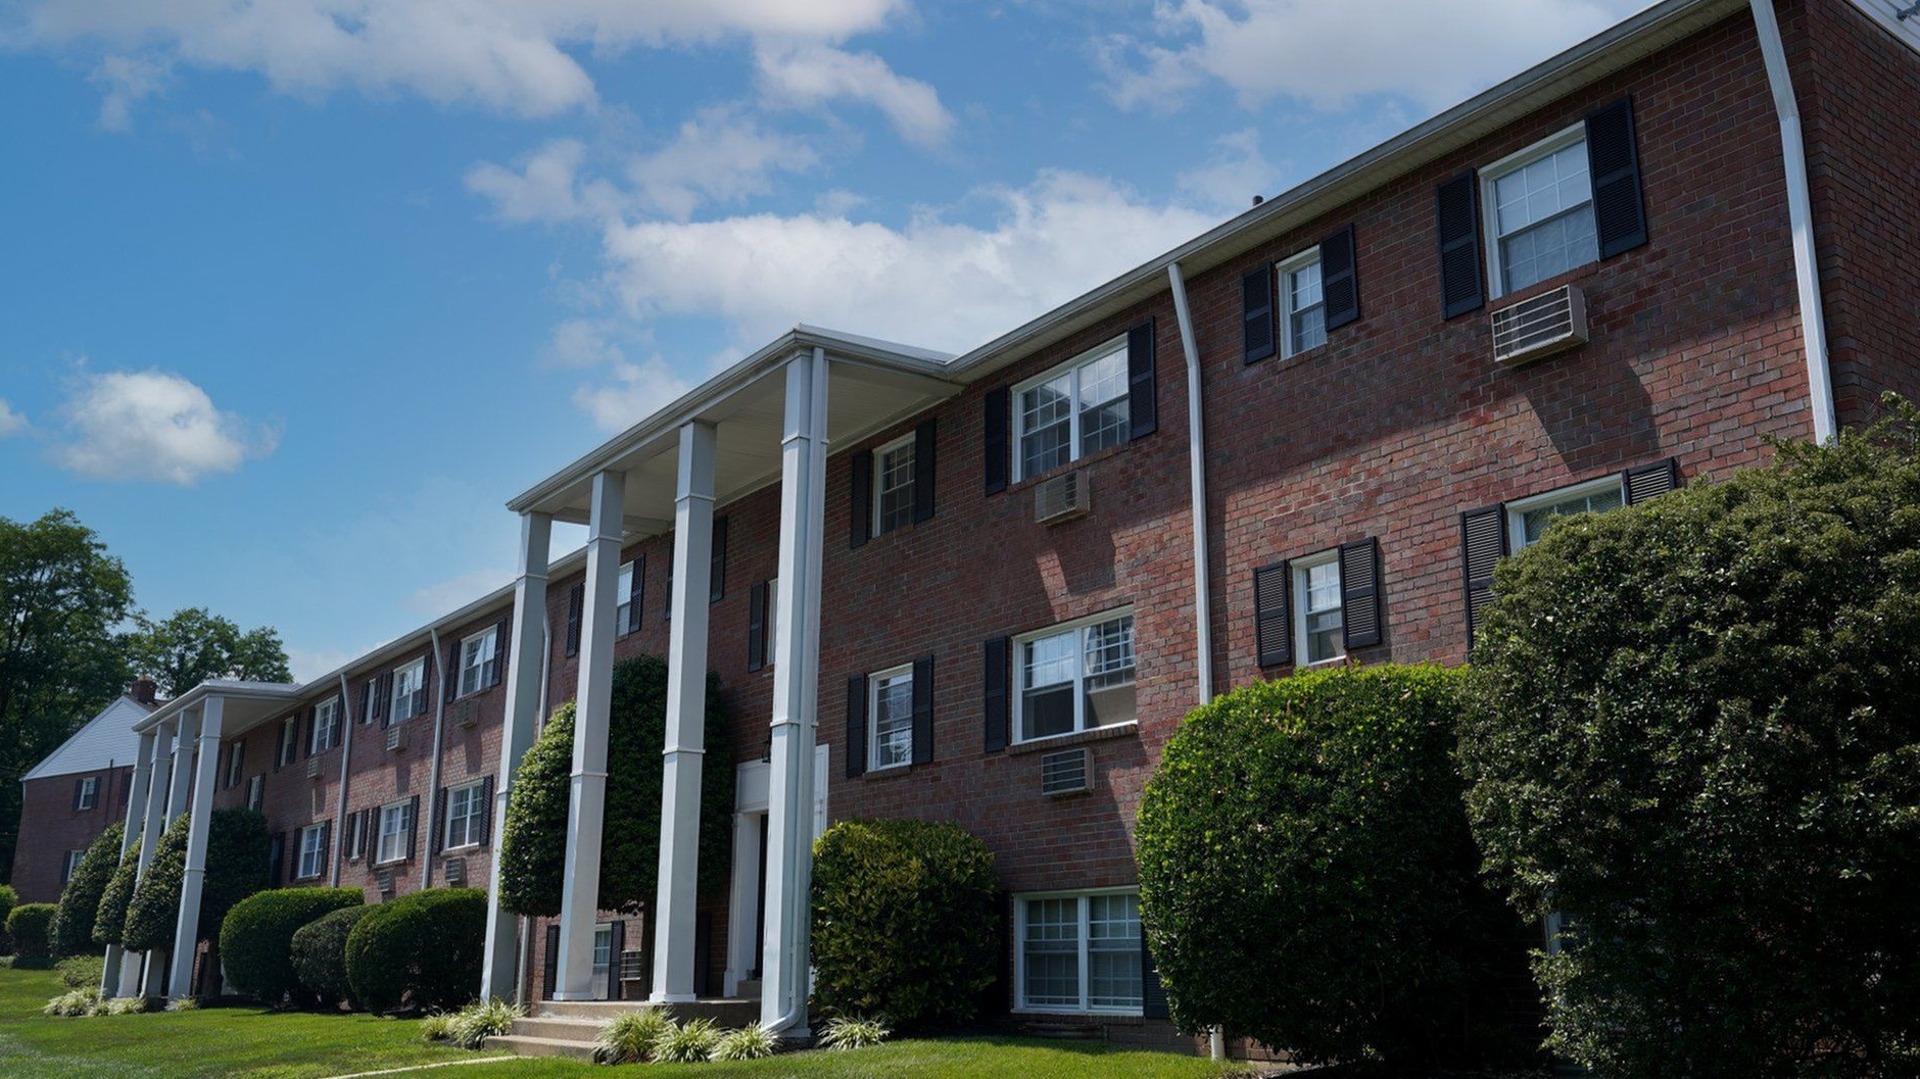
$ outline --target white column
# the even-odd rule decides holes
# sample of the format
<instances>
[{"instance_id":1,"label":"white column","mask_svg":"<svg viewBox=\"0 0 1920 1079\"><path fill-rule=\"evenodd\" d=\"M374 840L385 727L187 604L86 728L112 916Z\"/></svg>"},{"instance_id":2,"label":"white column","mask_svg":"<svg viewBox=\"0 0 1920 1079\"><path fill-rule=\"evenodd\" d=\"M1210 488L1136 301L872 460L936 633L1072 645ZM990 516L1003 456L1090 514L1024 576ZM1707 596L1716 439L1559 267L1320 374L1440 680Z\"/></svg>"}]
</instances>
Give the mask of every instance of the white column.
<instances>
[{"instance_id":1,"label":"white column","mask_svg":"<svg viewBox=\"0 0 1920 1079\"><path fill-rule=\"evenodd\" d=\"M788 362L776 611L766 894L766 934L763 959L762 1022L770 1031L805 1036L809 973L811 847L818 684L820 604L824 507L828 362L822 349Z\"/></svg>"},{"instance_id":2,"label":"white column","mask_svg":"<svg viewBox=\"0 0 1920 1079\"><path fill-rule=\"evenodd\" d=\"M506 677L505 727L496 776L492 834L495 852L490 875L487 929L480 994L482 1000L517 997L518 918L500 908L501 860L498 855L511 788L521 760L534 743L542 705L540 675L544 659L548 563L552 518L547 513L522 514L520 572L517 580Z\"/></svg>"},{"instance_id":3,"label":"white column","mask_svg":"<svg viewBox=\"0 0 1920 1079\"><path fill-rule=\"evenodd\" d=\"M715 473L716 429L696 420L680 427L675 522L666 723L655 929L655 965L651 998L658 1002L694 1001L695 923L708 642Z\"/></svg>"},{"instance_id":4,"label":"white column","mask_svg":"<svg viewBox=\"0 0 1920 1079\"><path fill-rule=\"evenodd\" d=\"M739 996L741 982L748 979L754 967L759 941L756 934L760 904L759 858L763 821L761 813L743 813L734 814L732 883L729 902L728 963L724 978L724 994L730 998Z\"/></svg>"},{"instance_id":5,"label":"white column","mask_svg":"<svg viewBox=\"0 0 1920 1079\"><path fill-rule=\"evenodd\" d=\"M177 737L182 728L182 720L177 720L170 724L162 724L157 730L155 753L155 773L149 789L141 833L136 881L144 879L167 820L172 771L179 767ZM142 966L133 977L137 979L125 995L159 996L163 990L164 966L161 953L148 952L142 954ZM165 775L159 771L164 765L170 769Z\"/></svg>"},{"instance_id":6,"label":"white column","mask_svg":"<svg viewBox=\"0 0 1920 1079\"><path fill-rule=\"evenodd\" d=\"M183 714L178 721L174 744L170 778L162 821L162 830L187 809L189 793L192 785L193 763L195 750L194 741L198 727L197 718Z\"/></svg>"},{"instance_id":7,"label":"white column","mask_svg":"<svg viewBox=\"0 0 1920 1079\"><path fill-rule=\"evenodd\" d=\"M138 746L123 829L122 858L140 842L137 827L145 822L143 816L151 776L156 736L150 731L139 735ZM114 944L106 947L101 991L106 999L131 993L122 974L124 952L121 946ZM119 861L115 862L116 873Z\"/></svg>"},{"instance_id":8,"label":"white column","mask_svg":"<svg viewBox=\"0 0 1920 1079\"><path fill-rule=\"evenodd\" d=\"M570 803L555 1000L593 1000L592 967L603 829L615 620L619 598L616 594L624 516L624 472L602 471L593 478L579 666Z\"/></svg>"},{"instance_id":9,"label":"white column","mask_svg":"<svg viewBox=\"0 0 1920 1079\"><path fill-rule=\"evenodd\" d=\"M198 757L194 775L187 847L174 945L168 996L177 999L189 996L204 880L210 820L222 729L223 698L211 695L202 703L198 742Z\"/></svg>"}]
</instances>

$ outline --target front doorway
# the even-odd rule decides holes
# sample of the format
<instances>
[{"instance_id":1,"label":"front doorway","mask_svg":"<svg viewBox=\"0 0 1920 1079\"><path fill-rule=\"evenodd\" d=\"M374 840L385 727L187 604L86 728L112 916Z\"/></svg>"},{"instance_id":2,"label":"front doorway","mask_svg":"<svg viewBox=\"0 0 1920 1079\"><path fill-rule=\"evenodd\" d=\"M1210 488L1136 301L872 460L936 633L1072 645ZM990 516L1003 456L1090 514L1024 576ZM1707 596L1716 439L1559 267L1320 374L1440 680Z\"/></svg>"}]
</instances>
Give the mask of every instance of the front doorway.
<instances>
[{"instance_id":1,"label":"front doorway","mask_svg":"<svg viewBox=\"0 0 1920 1079\"><path fill-rule=\"evenodd\" d=\"M730 998L753 993L760 975L765 931L764 907L770 766L766 761L750 761L737 766L733 867L730 892L727 948L728 959L722 991ZM829 770L827 745L815 746L813 836L816 840L826 829Z\"/></svg>"}]
</instances>

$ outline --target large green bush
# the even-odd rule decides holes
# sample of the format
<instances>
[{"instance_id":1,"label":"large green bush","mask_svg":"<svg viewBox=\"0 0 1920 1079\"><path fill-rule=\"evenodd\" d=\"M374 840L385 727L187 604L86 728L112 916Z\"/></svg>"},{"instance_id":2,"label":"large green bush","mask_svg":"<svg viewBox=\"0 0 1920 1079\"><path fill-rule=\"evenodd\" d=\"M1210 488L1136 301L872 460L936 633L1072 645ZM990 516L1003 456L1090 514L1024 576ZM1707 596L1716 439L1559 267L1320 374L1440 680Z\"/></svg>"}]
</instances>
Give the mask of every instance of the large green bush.
<instances>
[{"instance_id":1,"label":"large green bush","mask_svg":"<svg viewBox=\"0 0 1920 1079\"><path fill-rule=\"evenodd\" d=\"M137 880L139 844L135 843L125 851L102 893L96 911L92 934L93 943L100 946L121 944L125 929L127 911Z\"/></svg>"},{"instance_id":2,"label":"large green bush","mask_svg":"<svg viewBox=\"0 0 1920 1079\"><path fill-rule=\"evenodd\" d=\"M17 958L29 960L45 960L51 958L51 945L50 928L58 909L55 903L30 903L15 906L8 915L6 928L14 943Z\"/></svg>"},{"instance_id":3,"label":"large green bush","mask_svg":"<svg viewBox=\"0 0 1920 1079\"><path fill-rule=\"evenodd\" d=\"M95 952L94 932L96 915L103 895L121 859L124 826L117 822L108 826L90 845L62 892L58 905L58 913L50 929L52 950L58 956L76 956Z\"/></svg>"},{"instance_id":4,"label":"large green bush","mask_svg":"<svg viewBox=\"0 0 1920 1079\"><path fill-rule=\"evenodd\" d=\"M1476 837L1522 911L1558 910L1572 930L1536 968L1551 1001L1555 1046L1600 1074L1714 1077L1912 1076L1920 1067L1920 710L1920 446L1913 409L1888 400L1894 419L1825 448L1782 446L1774 466L1676 492L1634 509L1568 520L1496 572L1496 594L1474 650L1473 706L1460 743Z\"/></svg>"},{"instance_id":5,"label":"large green bush","mask_svg":"<svg viewBox=\"0 0 1920 1079\"><path fill-rule=\"evenodd\" d=\"M1001 946L993 855L983 842L953 823L911 820L847 820L830 827L816 843L812 895L812 957L816 972L815 997L826 1008L853 1015L883 1016L896 1028L925 1028L963 1024L975 1016L984 992L996 980Z\"/></svg>"},{"instance_id":6,"label":"large green bush","mask_svg":"<svg viewBox=\"0 0 1920 1079\"><path fill-rule=\"evenodd\" d=\"M609 727L608 768L598 908L631 912L656 900L663 777L661 753L665 740L667 666L656 656L636 656L615 662ZM560 913L571 785L574 704L568 703L550 718L516 774L500 844L502 905L507 909L525 915L552 916ZM707 676L699 858L700 894L721 895L730 874L734 771L726 707L717 676Z\"/></svg>"},{"instance_id":7,"label":"large green bush","mask_svg":"<svg viewBox=\"0 0 1920 1079\"><path fill-rule=\"evenodd\" d=\"M121 941L126 948L136 951L164 950L171 948L175 932L188 836L189 816L183 813L170 822L157 841L147 869L136 886L128 905Z\"/></svg>"},{"instance_id":8,"label":"large green bush","mask_svg":"<svg viewBox=\"0 0 1920 1079\"><path fill-rule=\"evenodd\" d=\"M235 989L273 1005L289 995L298 995L301 988L292 960L292 939L296 932L330 911L359 905L364 901L360 888L308 887L263 891L235 903L223 921L219 936L219 948L226 975Z\"/></svg>"},{"instance_id":9,"label":"large green bush","mask_svg":"<svg viewBox=\"0 0 1920 1079\"><path fill-rule=\"evenodd\" d=\"M236 807L213 810L210 816L205 876L203 880L197 940L214 938L227 912L241 899L267 887L270 882L270 841L264 816L254 810ZM191 815L183 813L162 833L144 878L138 883L129 904L121 943L134 950L170 949L174 944Z\"/></svg>"},{"instance_id":10,"label":"large green bush","mask_svg":"<svg viewBox=\"0 0 1920 1079\"><path fill-rule=\"evenodd\" d=\"M352 928L366 915L376 908L364 906L348 906L324 915L297 930L292 936L290 944L291 965L301 988L322 1005L351 999L352 991L346 969L346 943Z\"/></svg>"},{"instance_id":11,"label":"large green bush","mask_svg":"<svg viewBox=\"0 0 1920 1079\"><path fill-rule=\"evenodd\" d=\"M373 908L350 929L345 946L345 967L353 999L366 1010L379 1013L405 1007L420 1011L449 1009L464 1005L476 996L481 978L487 905L485 890L474 888L436 888L402 896Z\"/></svg>"},{"instance_id":12,"label":"large green bush","mask_svg":"<svg viewBox=\"0 0 1920 1079\"><path fill-rule=\"evenodd\" d=\"M1397 1068L1476 1062L1527 1050L1493 1021L1484 996L1503 978L1525 985L1524 948L1515 942L1515 922L1482 883L1452 761L1461 676L1440 667L1383 665L1320 670L1246 686L1192 712L1171 740L1145 791L1137 828L1143 924L1176 1023L1187 1031L1218 1024L1310 1062L1373 1061Z\"/></svg>"}]
</instances>

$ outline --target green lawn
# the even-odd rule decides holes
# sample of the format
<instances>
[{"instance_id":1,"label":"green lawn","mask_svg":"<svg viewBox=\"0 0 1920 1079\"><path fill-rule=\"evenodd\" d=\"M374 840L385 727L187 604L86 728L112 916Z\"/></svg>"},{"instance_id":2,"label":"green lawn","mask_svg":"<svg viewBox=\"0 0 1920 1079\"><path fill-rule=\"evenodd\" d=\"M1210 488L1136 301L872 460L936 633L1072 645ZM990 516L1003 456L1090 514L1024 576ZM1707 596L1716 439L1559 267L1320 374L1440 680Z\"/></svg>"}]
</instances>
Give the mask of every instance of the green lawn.
<instances>
[{"instance_id":1,"label":"green lawn","mask_svg":"<svg viewBox=\"0 0 1920 1079\"><path fill-rule=\"evenodd\" d=\"M54 972L0 969L0 1075L28 1079L191 1079L195 1077L248 1077L252 1079L305 1079L484 1057L421 1042L417 1023L360 1016L219 1009L149 1015L58 1018L41 1016L40 1006L63 990ZM552 1079L630 1075L715 1079L858 1079L900 1075L923 1079L1104 1079L1121 1075L1143 1079L1212 1079L1227 1070L1207 1061L1164 1054L1122 1051L1096 1044L1007 1038L906 1040L853 1052L806 1052L746 1063L605 1068L574 1061L518 1060L407 1072L426 1079Z\"/></svg>"}]
</instances>

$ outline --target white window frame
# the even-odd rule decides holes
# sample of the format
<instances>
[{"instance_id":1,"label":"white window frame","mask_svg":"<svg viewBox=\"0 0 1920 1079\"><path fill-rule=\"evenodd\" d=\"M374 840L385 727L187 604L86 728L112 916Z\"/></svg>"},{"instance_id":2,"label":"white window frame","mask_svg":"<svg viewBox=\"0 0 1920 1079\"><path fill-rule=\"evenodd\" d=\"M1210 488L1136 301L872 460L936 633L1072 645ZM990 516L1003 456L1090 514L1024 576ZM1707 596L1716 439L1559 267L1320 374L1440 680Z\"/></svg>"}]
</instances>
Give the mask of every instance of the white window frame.
<instances>
[{"instance_id":1,"label":"white window frame","mask_svg":"<svg viewBox=\"0 0 1920 1079\"><path fill-rule=\"evenodd\" d=\"M340 743L341 715L340 698L337 694L317 703L314 707L313 729L310 736L309 755L313 755L333 749Z\"/></svg>"},{"instance_id":2,"label":"white window frame","mask_svg":"<svg viewBox=\"0 0 1920 1079\"><path fill-rule=\"evenodd\" d=\"M889 489L886 484L887 458L904 450L911 454L916 453L916 437L913 432L872 450L872 498L870 510L870 534L877 536L912 522L915 480L915 465L909 460L905 482ZM885 495L896 492L903 492L907 503L905 516L896 523L887 526L883 510Z\"/></svg>"},{"instance_id":3,"label":"white window frame","mask_svg":"<svg viewBox=\"0 0 1920 1079\"><path fill-rule=\"evenodd\" d=\"M244 741L236 739L228 748L227 760L221 789L230 789L238 785L243 774L244 762Z\"/></svg>"},{"instance_id":4,"label":"white window frame","mask_svg":"<svg viewBox=\"0 0 1920 1079\"><path fill-rule=\"evenodd\" d=\"M913 665L909 663L868 675L867 684L868 701L867 718L868 772L908 767L912 762L912 721ZM909 702L906 715L907 747L905 755L901 760L882 762L880 755L881 748L879 722L879 711L882 681L895 682L903 678L908 688Z\"/></svg>"},{"instance_id":5,"label":"white window frame","mask_svg":"<svg viewBox=\"0 0 1920 1079\"><path fill-rule=\"evenodd\" d=\"M298 758L298 729L299 719L297 715L283 719L276 743L276 766L285 768Z\"/></svg>"},{"instance_id":6,"label":"white window frame","mask_svg":"<svg viewBox=\"0 0 1920 1079\"><path fill-rule=\"evenodd\" d=\"M633 576L636 571L636 561L628 561L620 565L616 578L616 636L622 636L630 633ZM463 643L462 695L466 694L464 660L465 648Z\"/></svg>"},{"instance_id":7,"label":"white window frame","mask_svg":"<svg viewBox=\"0 0 1920 1079\"><path fill-rule=\"evenodd\" d=\"M317 879L325 873L325 852L322 846L325 830L324 823L300 827L297 836L295 879L306 880ZM309 858L313 863L309 872Z\"/></svg>"},{"instance_id":8,"label":"white window frame","mask_svg":"<svg viewBox=\"0 0 1920 1079\"><path fill-rule=\"evenodd\" d=\"M1336 573L1341 571L1338 548L1333 548L1291 561L1289 567L1294 579L1290 582L1293 601L1292 615L1295 646L1295 664L1300 668L1340 662L1345 658L1344 631L1340 641L1336 643L1334 654L1317 660L1310 658L1308 626L1310 591L1311 570L1330 564L1336 566ZM1346 615L1344 608L1344 582L1342 582L1341 600L1337 605L1342 617L1343 629Z\"/></svg>"},{"instance_id":9,"label":"white window frame","mask_svg":"<svg viewBox=\"0 0 1920 1079\"><path fill-rule=\"evenodd\" d=\"M412 802L409 798L384 805L380 808L379 821L374 839L374 865L384 865L406 861L406 838L412 831L414 826ZM390 855L385 851L391 837L397 850ZM400 822L400 826L390 830L387 825L390 818Z\"/></svg>"},{"instance_id":10,"label":"white window frame","mask_svg":"<svg viewBox=\"0 0 1920 1079\"><path fill-rule=\"evenodd\" d=\"M1507 517L1508 555L1516 554L1528 546L1525 531L1525 515L1530 512L1576 499L1584 499L1603 492L1611 491L1620 495L1621 505L1625 506L1625 494L1623 480L1617 474L1559 488L1545 493L1508 502L1504 507Z\"/></svg>"},{"instance_id":11,"label":"white window frame","mask_svg":"<svg viewBox=\"0 0 1920 1079\"><path fill-rule=\"evenodd\" d=\"M1138 700L1136 695L1135 717L1127 721L1090 727L1086 723L1086 699L1085 639L1082 635L1074 653L1075 670L1073 679L1074 725L1070 731L1032 737L1025 737L1025 699L1026 693L1024 652L1027 645L1035 641L1068 633L1083 634L1087 628L1123 618L1135 619L1133 606L1125 606L1037 630L1014 638L1011 660L1012 670L1011 742L1017 743L1039 742L1081 734L1091 730L1123 729L1138 724ZM1139 651L1136 619L1134 626L1134 686L1138 686Z\"/></svg>"},{"instance_id":12,"label":"white window frame","mask_svg":"<svg viewBox=\"0 0 1920 1079\"><path fill-rule=\"evenodd\" d=\"M1506 287L1498 214L1498 206L1495 190L1496 181L1537 161L1586 140L1585 123L1576 123L1529 146L1480 169L1478 174L1483 246L1487 253L1488 299L1497 299L1513 291ZM1593 207L1593 178L1589 169L1587 207ZM1593 263L1579 263L1560 272L1567 272ZM1544 219L1526 227L1530 229L1545 223ZM1561 217L1575 210L1567 209L1554 216ZM1596 218L1596 262L1598 242Z\"/></svg>"},{"instance_id":13,"label":"white window frame","mask_svg":"<svg viewBox=\"0 0 1920 1079\"><path fill-rule=\"evenodd\" d=\"M488 808L484 803L484 781L476 781L454 787L448 788L442 842L443 850L453 850L479 846ZM455 815L455 797L469 795L471 799L467 814L460 816ZM457 842L454 827L457 820L464 826Z\"/></svg>"},{"instance_id":14,"label":"white window frame","mask_svg":"<svg viewBox=\"0 0 1920 1079\"><path fill-rule=\"evenodd\" d=\"M613 950L612 925L609 921L595 924L590 973L595 1000L607 999L612 972L620 957ZM606 961L601 960L603 942L605 946Z\"/></svg>"},{"instance_id":15,"label":"white window frame","mask_svg":"<svg viewBox=\"0 0 1920 1079\"><path fill-rule=\"evenodd\" d=\"M97 807L99 783L97 776L85 776L80 781L78 794L75 807L76 811L90 811Z\"/></svg>"},{"instance_id":16,"label":"white window frame","mask_svg":"<svg viewBox=\"0 0 1920 1079\"><path fill-rule=\"evenodd\" d=\"M1059 468L1088 456L1082 448L1081 414L1083 410L1079 377L1082 370L1117 353L1121 356L1123 366L1128 365L1128 335L1122 334L1012 387L1010 400L1011 420L1011 475L1016 482L1043 473L1026 471L1023 443L1027 433L1022 398L1029 391L1065 374L1070 374L1068 456ZM1129 397L1128 389L1124 389L1117 400ZM1129 425L1132 420L1129 403ZM1123 383L1130 388L1130 383L1123 379Z\"/></svg>"},{"instance_id":17,"label":"white window frame","mask_svg":"<svg viewBox=\"0 0 1920 1079\"><path fill-rule=\"evenodd\" d=\"M458 677L456 697L465 697L488 688L490 684L485 676L486 663L497 659L499 646L498 628L496 624L464 638L460 646L461 665Z\"/></svg>"},{"instance_id":18,"label":"white window frame","mask_svg":"<svg viewBox=\"0 0 1920 1079\"><path fill-rule=\"evenodd\" d=\"M1320 302L1298 309L1294 307L1292 280L1293 275L1310 267L1319 267L1321 262L1321 250L1317 245L1277 263L1275 269L1279 297L1281 358L1285 359L1308 352L1325 344L1327 336L1324 316L1326 305L1324 290L1324 270L1322 274ZM1296 345L1293 324L1295 316L1315 307L1322 312L1321 341L1303 348Z\"/></svg>"},{"instance_id":19,"label":"white window frame","mask_svg":"<svg viewBox=\"0 0 1920 1079\"><path fill-rule=\"evenodd\" d=\"M246 798L245 804L248 809L256 811L263 811L265 774L257 774L247 779Z\"/></svg>"},{"instance_id":20,"label":"white window frame","mask_svg":"<svg viewBox=\"0 0 1920 1079\"><path fill-rule=\"evenodd\" d=\"M388 703L388 725L412 718L416 713L410 711L412 694L425 688L425 660L423 656L393 669L390 699ZM412 678L412 686L403 692L403 678ZM403 703L409 710L402 715Z\"/></svg>"},{"instance_id":21,"label":"white window frame","mask_svg":"<svg viewBox=\"0 0 1920 1079\"><path fill-rule=\"evenodd\" d=\"M67 851L63 865L61 884L62 889L71 881L86 853L85 849Z\"/></svg>"},{"instance_id":22,"label":"white window frame","mask_svg":"<svg viewBox=\"0 0 1920 1079\"><path fill-rule=\"evenodd\" d=\"M1060 1014L1142 1015L1144 1011L1145 983L1145 954L1141 955L1142 983L1142 1000L1139 1005L1120 1007L1090 1005L1090 946L1089 935L1090 899L1097 896L1135 896L1137 905L1138 886L1016 894L1014 923L1015 1003L1013 1009L1016 1013ZM1078 912L1078 977L1080 1005L1076 1007L1054 1004L1029 1004L1027 998L1027 943L1030 901L1076 899ZM1134 938L1138 947L1138 933Z\"/></svg>"}]
</instances>

